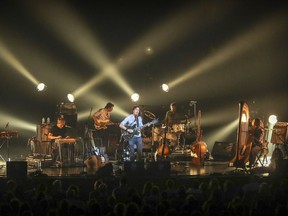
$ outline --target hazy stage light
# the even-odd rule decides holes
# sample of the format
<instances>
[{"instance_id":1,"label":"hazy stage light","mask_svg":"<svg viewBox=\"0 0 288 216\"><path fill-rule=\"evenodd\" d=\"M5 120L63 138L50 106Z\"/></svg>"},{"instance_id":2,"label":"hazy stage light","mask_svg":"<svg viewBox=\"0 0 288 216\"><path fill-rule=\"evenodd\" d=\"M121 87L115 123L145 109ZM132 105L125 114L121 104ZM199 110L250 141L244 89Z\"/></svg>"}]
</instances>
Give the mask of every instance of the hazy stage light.
<instances>
[{"instance_id":1,"label":"hazy stage light","mask_svg":"<svg viewBox=\"0 0 288 216\"><path fill-rule=\"evenodd\" d=\"M139 94L135 93L131 95L131 99L133 102L137 102L139 99Z\"/></svg>"},{"instance_id":2,"label":"hazy stage light","mask_svg":"<svg viewBox=\"0 0 288 216\"><path fill-rule=\"evenodd\" d=\"M273 148L273 146L271 142L272 135L274 126L277 122L278 120L277 121L277 116L275 115L270 115L268 119L268 128L266 132L266 135L265 139L267 140L268 144L268 156L272 156Z\"/></svg>"},{"instance_id":3,"label":"hazy stage light","mask_svg":"<svg viewBox=\"0 0 288 216\"><path fill-rule=\"evenodd\" d=\"M277 116L275 115L270 115L268 119L269 123L274 125L275 124L276 124L278 120L277 121Z\"/></svg>"},{"instance_id":4,"label":"hazy stage light","mask_svg":"<svg viewBox=\"0 0 288 216\"><path fill-rule=\"evenodd\" d=\"M37 85L37 89L38 91L42 91L46 89L46 85L44 83L40 83Z\"/></svg>"},{"instance_id":5,"label":"hazy stage light","mask_svg":"<svg viewBox=\"0 0 288 216\"><path fill-rule=\"evenodd\" d=\"M162 84L162 86L161 86L163 91L168 92L169 90L169 86L166 84Z\"/></svg>"},{"instance_id":6,"label":"hazy stage light","mask_svg":"<svg viewBox=\"0 0 288 216\"><path fill-rule=\"evenodd\" d=\"M74 102L75 98L74 99L74 95L69 93L68 95L67 93L67 97L70 102Z\"/></svg>"},{"instance_id":7,"label":"hazy stage light","mask_svg":"<svg viewBox=\"0 0 288 216\"><path fill-rule=\"evenodd\" d=\"M241 120L242 124L243 123L247 122L247 118L245 113L242 113Z\"/></svg>"},{"instance_id":8,"label":"hazy stage light","mask_svg":"<svg viewBox=\"0 0 288 216\"><path fill-rule=\"evenodd\" d=\"M152 48L148 46L148 48L147 46L144 50L145 54L149 55L153 54L153 49Z\"/></svg>"}]
</instances>

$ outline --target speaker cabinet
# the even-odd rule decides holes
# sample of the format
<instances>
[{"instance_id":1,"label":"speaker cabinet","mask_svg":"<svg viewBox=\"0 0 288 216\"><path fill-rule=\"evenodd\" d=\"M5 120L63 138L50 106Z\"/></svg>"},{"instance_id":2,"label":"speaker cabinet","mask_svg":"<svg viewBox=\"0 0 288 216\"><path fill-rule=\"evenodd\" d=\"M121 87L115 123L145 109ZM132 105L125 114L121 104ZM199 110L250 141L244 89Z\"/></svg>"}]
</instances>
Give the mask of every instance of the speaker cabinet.
<instances>
[{"instance_id":1,"label":"speaker cabinet","mask_svg":"<svg viewBox=\"0 0 288 216\"><path fill-rule=\"evenodd\" d=\"M18 178L26 178L27 176L27 162L25 161L7 161L6 164L6 172L7 178L13 178L11 179Z\"/></svg>"},{"instance_id":2,"label":"speaker cabinet","mask_svg":"<svg viewBox=\"0 0 288 216\"><path fill-rule=\"evenodd\" d=\"M216 141L214 144L211 154L214 159L217 160L230 160L234 156L233 151L233 143L231 142L220 142Z\"/></svg>"},{"instance_id":3,"label":"speaker cabinet","mask_svg":"<svg viewBox=\"0 0 288 216\"><path fill-rule=\"evenodd\" d=\"M280 160L275 160L276 165L275 170L275 174L277 175L284 176L288 176L288 168L287 170L288 164L288 159L278 159Z\"/></svg>"},{"instance_id":4,"label":"speaker cabinet","mask_svg":"<svg viewBox=\"0 0 288 216\"><path fill-rule=\"evenodd\" d=\"M152 162L148 164L147 169L147 176L154 177L166 177L170 176L171 170L171 166L170 161L158 161L156 162Z\"/></svg>"},{"instance_id":5,"label":"speaker cabinet","mask_svg":"<svg viewBox=\"0 0 288 216\"><path fill-rule=\"evenodd\" d=\"M139 176L143 176L145 173L144 166L144 162L133 162L128 161L124 162L124 174L129 176L133 175L135 177Z\"/></svg>"}]
</instances>

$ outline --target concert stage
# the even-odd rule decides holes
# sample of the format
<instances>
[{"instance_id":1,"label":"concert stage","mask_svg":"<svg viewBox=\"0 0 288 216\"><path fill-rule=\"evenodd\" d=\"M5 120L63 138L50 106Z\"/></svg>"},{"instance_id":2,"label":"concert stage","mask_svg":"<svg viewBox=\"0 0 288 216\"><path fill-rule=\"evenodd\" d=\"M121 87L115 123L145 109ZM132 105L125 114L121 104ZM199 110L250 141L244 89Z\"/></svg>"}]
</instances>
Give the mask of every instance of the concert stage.
<instances>
[{"instance_id":1,"label":"concert stage","mask_svg":"<svg viewBox=\"0 0 288 216\"><path fill-rule=\"evenodd\" d=\"M217 176L221 177L237 175L242 175L244 176L249 175L270 176L275 173L275 167L269 166L265 163L262 167L261 163L256 167L252 169L229 167L229 160L220 160L206 159L203 166L199 166L192 164L191 156L183 153L172 153L169 157L155 161L150 158L144 158L144 160L140 162L121 161L111 158L100 166L94 169L88 170L83 161L77 161L77 163L71 164L65 164L57 166L52 166L49 158L43 159L28 157L24 160L12 161L1 164L0 174L1 178L25 178L26 176L33 177L41 175L47 177L55 177L59 178L64 177L71 177L96 176L100 173L110 172L109 175L118 176L127 175L135 177L140 177L138 176L153 178L166 177L171 177L175 178L179 177L184 178L191 178L204 177Z\"/></svg>"}]
</instances>

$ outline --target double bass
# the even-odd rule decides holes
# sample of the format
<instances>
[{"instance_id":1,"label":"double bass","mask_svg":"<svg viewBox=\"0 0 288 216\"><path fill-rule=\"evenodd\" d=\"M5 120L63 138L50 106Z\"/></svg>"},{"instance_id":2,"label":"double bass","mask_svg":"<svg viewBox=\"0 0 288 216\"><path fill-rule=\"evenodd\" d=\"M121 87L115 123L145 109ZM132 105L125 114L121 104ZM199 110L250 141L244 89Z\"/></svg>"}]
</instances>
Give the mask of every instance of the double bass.
<instances>
[{"instance_id":1,"label":"double bass","mask_svg":"<svg viewBox=\"0 0 288 216\"><path fill-rule=\"evenodd\" d=\"M157 155L164 156L165 156L165 157L169 155L170 155L170 150L167 144L166 143L167 139L166 141L167 130L167 126L165 127L164 136L162 140L161 138L161 143L157 149L156 153L156 157Z\"/></svg>"},{"instance_id":2,"label":"double bass","mask_svg":"<svg viewBox=\"0 0 288 216\"><path fill-rule=\"evenodd\" d=\"M192 163L193 165L202 166L204 165L205 156L207 151L207 146L205 142L202 139L201 123L201 112L199 109L198 114L198 121L197 134L197 138L196 142L192 145L191 149Z\"/></svg>"},{"instance_id":3,"label":"double bass","mask_svg":"<svg viewBox=\"0 0 288 216\"><path fill-rule=\"evenodd\" d=\"M242 101L240 102L239 103L238 124L236 146L235 150L235 154L231 161L229 162L229 166L233 166L237 168L245 168L245 164L249 161L249 157L251 150L252 146L253 138L249 131L249 125L250 117L248 104Z\"/></svg>"}]
</instances>

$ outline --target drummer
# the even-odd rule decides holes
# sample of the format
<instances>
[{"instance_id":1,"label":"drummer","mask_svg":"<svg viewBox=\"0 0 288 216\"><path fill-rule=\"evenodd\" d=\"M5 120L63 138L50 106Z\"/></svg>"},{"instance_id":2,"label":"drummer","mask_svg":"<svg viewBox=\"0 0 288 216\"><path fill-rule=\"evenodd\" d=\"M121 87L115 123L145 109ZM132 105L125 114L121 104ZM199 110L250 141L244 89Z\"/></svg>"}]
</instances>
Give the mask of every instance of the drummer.
<instances>
[{"instance_id":1,"label":"drummer","mask_svg":"<svg viewBox=\"0 0 288 216\"><path fill-rule=\"evenodd\" d=\"M181 115L181 114L177 112L177 106L175 102L172 102L170 105L170 110L166 112L166 115L163 121L164 125L170 128L175 124L179 124L181 121L182 118L183 120L183 115Z\"/></svg>"}]
</instances>

